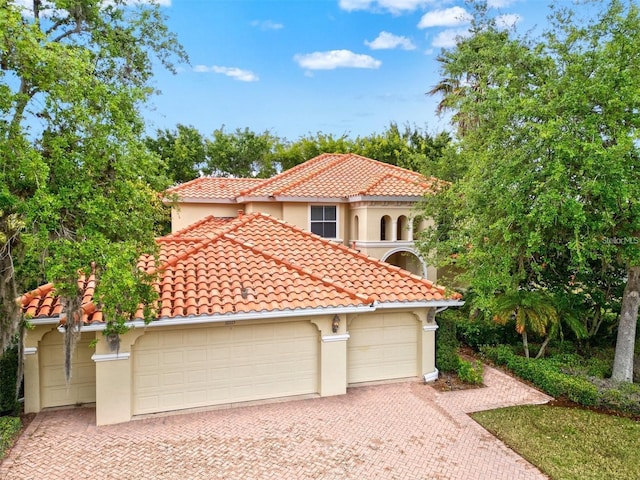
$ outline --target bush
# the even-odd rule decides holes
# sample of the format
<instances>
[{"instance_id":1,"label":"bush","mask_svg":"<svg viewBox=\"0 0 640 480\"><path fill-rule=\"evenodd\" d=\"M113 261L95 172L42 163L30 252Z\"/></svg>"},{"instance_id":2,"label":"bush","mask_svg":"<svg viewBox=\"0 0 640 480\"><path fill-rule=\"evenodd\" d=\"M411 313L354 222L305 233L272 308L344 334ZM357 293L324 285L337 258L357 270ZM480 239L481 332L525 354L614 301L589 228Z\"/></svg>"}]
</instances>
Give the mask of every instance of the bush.
<instances>
[{"instance_id":1,"label":"bush","mask_svg":"<svg viewBox=\"0 0 640 480\"><path fill-rule=\"evenodd\" d=\"M0 415L5 414L18 414L20 409L20 405L17 399L16 388L18 365L18 347L14 346L6 350L0 358Z\"/></svg>"},{"instance_id":2,"label":"bush","mask_svg":"<svg viewBox=\"0 0 640 480\"><path fill-rule=\"evenodd\" d=\"M436 365L439 371L443 372L457 372L459 364L459 359L457 351L459 346L456 336L456 324L454 319L449 316L443 315L439 320L439 327L436 334Z\"/></svg>"},{"instance_id":3,"label":"bush","mask_svg":"<svg viewBox=\"0 0 640 480\"><path fill-rule=\"evenodd\" d=\"M504 365L519 377L531 382L553 397L565 396L571 400L582 405L589 406L597 405L599 401L598 389L584 377L574 376L563 372L563 368L568 370L579 361L572 355L557 357L553 359L529 359L516 355L509 347L500 346L496 347L483 347L481 350L484 355L499 365ZM562 363L563 357L567 361L567 365Z\"/></svg>"},{"instance_id":4,"label":"bush","mask_svg":"<svg viewBox=\"0 0 640 480\"><path fill-rule=\"evenodd\" d=\"M0 461L4 456L5 452L10 448L21 429L21 423L20 418L14 417L0 417Z\"/></svg>"},{"instance_id":5,"label":"bush","mask_svg":"<svg viewBox=\"0 0 640 480\"><path fill-rule=\"evenodd\" d=\"M459 364L457 371L458 377L465 383L471 384L478 385L482 384L483 380L483 367L482 363L478 359L474 362L469 361L460 359Z\"/></svg>"}]
</instances>

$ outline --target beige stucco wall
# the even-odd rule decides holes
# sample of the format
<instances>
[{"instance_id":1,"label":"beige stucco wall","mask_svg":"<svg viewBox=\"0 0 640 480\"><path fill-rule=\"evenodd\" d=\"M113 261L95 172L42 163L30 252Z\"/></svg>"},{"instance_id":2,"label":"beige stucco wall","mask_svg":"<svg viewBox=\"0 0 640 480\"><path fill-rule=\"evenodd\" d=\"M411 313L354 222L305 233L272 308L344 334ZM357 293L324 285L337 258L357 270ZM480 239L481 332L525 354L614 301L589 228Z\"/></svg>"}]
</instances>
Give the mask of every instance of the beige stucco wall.
<instances>
[{"instance_id":1,"label":"beige stucco wall","mask_svg":"<svg viewBox=\"0 0 640 480\"><path fill-rule=\"evenodd\" d=\"M181 203L178 207L173 207L171 211L171 215L172 233L182 229L208 216L213 215L217 217L236 217L238 214L238 210L243 210L245 206L236 204L192 203Z\"/></svg>"},{"instance_id":2,"label":"beige stucco wall","mask_svg":"<svg viewBox=\"0 0 640 480\"><path fill-rule=\"evenodd\" d=\"M310 211L308 203L295 203L282 203L282 219L286 222L308 231L310 230L309 215Z\"/></svg>"}]
</instances>

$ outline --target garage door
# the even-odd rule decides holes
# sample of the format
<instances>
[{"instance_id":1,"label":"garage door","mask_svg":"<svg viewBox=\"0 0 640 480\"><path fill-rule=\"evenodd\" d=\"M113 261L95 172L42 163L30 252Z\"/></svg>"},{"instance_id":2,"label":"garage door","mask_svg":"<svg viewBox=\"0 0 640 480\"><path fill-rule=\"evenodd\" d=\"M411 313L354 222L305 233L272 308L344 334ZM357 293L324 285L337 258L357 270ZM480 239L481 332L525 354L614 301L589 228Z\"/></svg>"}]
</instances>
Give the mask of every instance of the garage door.
<instances>
[{"instance_id":1,"label":"garage door","mask_svg":"<svg viewBox=\"0 0 640 480\"><path fill-rule=\"evenodd\" d=\"M411 314L397 314L395 315L375 315L355 318L349 327L350 338L348 342L348 383L355 383L418 376L418 346L419 324Z\"/></svg>"},{"instance_id":2,"label":"garage door","mask_svg":"<svg viewBox=\"0 0 640 480\"><path fill-rule=\"evenodd\" d=\"M73 353L72 374L70 383L67 387L64 374L63 334L54 331L45 335L41 341L38 350L40 365L41 408L69 405L81 403L92 403L96 401L95 373L95 364L91 357L96 350L88 346L90 342L96 334L82 334Z\"/></svg>"},{"instance_id":3,"label":"garage door","mask_svg":"<svg viewBox=\"0 0 640 480\"><path fill-rule=\"evenodd\" d=\"M214 327L151 332L147 333L138 340L133 350L134 386L134 414L150 413L236 402L312 393L318 392L318 330L308 322L274 324Z\"/></svg>"}]
</instances>

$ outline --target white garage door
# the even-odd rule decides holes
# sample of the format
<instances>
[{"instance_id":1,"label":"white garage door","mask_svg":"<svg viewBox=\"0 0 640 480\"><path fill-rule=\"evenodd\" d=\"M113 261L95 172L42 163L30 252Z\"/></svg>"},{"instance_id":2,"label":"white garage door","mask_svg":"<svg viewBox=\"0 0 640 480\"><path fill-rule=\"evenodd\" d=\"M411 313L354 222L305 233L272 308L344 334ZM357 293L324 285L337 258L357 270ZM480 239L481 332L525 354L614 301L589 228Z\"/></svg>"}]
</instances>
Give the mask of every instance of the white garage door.
<instances>
[{"instance_id":1,"label":"white garage door","mask_svg":"<svg viewBox=\"0 0 640 480\"><path fill-rule=\"evenodd\" d=\"M291 322L262 325L224 326L150 332L138 339L133 351L134 385L134 414L150 413L236 402L312 393L318 392L318 330L308 322Z\"/></svg>"},{"instance_id":2,"label":"white garage door","mask_svg":"<svg viewBox=\"0 0 640 480\"><path fill-rule=\"evenodd\" d=\"M45 335L40 342L38 351L40 367L41 408L69 405L81 403L92 403L96 401L95 373L95 364L91 357L96 349L89 347L90 341L95 338L95 334L82 334L76 346L72 359L72 368L70 384L66 385L64 368L63 334L54 331Z\"/></svg>"},{"instance_id":3,"label":"white garage door","mask_svg":"<svg viewBox=\"0 0 640 480\"><path fill-rule=\"evenodd\" d=\"M350 338L348 342L348 384L370 381L374 381L418 376L418 342L420 325L411 314L386 315L375 315L355 318L349 327Z\"/></svg>"}]
</instances>

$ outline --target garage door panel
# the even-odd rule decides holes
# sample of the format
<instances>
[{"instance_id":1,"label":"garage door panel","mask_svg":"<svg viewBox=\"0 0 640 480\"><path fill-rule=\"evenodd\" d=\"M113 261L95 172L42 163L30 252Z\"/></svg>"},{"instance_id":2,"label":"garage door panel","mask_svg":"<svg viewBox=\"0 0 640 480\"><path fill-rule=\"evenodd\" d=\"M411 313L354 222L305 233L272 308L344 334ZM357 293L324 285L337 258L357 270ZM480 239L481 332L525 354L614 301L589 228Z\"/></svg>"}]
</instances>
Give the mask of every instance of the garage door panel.
<instances>
[{"instance_id":1,"label":"garage door panel","mask_svg":"<svg viewBox=\"0 0 640 480\"><path fill-rule=\"evenodd\" d=\"M354 320L349 327L350 338L348 345L348 383L355 383L417 376L417 368L419 329L419 323L410 315L377 315L368 317L361 317Z\"/></svg>"},{"instance_id":2,"label":"garage door panel","mask_svg":"<svg viewBox=\"0 0 640 480\"><path fill-rule=\"evenodd\" d=\"M95 385L95 364L91 358L95 350L90 347L90 341L94 338L93 334L82 334L76 345L72 358L72 367L70 383L67 385L64 372L64 358L63 335L55 330L45 335L40 342L38 350L40 369L41 408L71 405L79 403L94 403L96 398Z\"/></svg>"},{"instance_id":3,"label":"garage door panel","mask_svg":"<svg viewBox=\"0 0 640 480\"><path fill-rule=\"evenodd\" d=\"M133 351L134 373L134 414L140 414L210 405L317 392L318 358L318 332L308 321L293 323L200 328L179 334L175 332L151 332L140 338ZM157 344L161 351L157 364L153 364L148 350Z\"/></svg>"}]
</instances>

